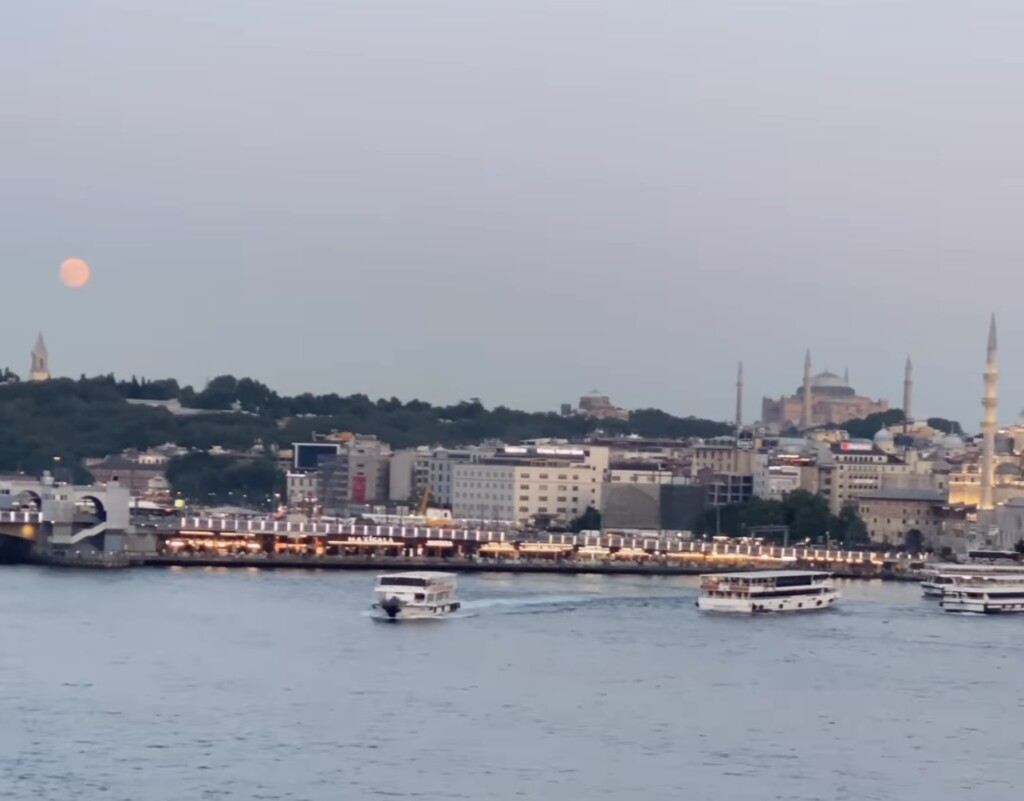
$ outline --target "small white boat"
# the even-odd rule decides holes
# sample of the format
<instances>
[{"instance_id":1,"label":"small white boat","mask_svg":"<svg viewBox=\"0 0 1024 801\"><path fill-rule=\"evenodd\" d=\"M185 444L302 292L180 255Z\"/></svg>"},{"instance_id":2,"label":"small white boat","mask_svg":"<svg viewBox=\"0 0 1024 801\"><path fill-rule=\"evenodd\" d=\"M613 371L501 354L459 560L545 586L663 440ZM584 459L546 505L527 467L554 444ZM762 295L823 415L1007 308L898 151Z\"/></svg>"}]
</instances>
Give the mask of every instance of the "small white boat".
<instances>
[{"instance_id":1,"label":"small white boat","mask_svg":"<svg viewBox=\"0 0 1024 801\"><path fill-rule=\"evenodd\" d=\"M1005 613L1024 613L1024 575L1004 575L975 575L967 577L955 577L953 582L944 587L940 603L944 611L988 614Z\"/></svg>"},{"instance_id":2,"label":"small white boat","mask_svg":"<svg viewBox=\"0 0 1024 801\"><path fill-rule=\"evenodd\" d=\"M450 573L424 571L378 575L375 590L376 603L372 606L381 618L394 621L416 619L437 619L458 610L462 604L455 598L456 576Z\"/></svg>"},{"instance_id":3,"label":"small white boat","mask_svg":"<svg viewBox=\"0 0 1024 801\"><path fill-rule=\"evenodd\" d=\"M702 594L696 603L701 611L750 613L807 611L828 609L840 598L831 573L819 571L780 570L776 571L757 571L703 575L701 579Z\"/></svg>"}]
</instances>

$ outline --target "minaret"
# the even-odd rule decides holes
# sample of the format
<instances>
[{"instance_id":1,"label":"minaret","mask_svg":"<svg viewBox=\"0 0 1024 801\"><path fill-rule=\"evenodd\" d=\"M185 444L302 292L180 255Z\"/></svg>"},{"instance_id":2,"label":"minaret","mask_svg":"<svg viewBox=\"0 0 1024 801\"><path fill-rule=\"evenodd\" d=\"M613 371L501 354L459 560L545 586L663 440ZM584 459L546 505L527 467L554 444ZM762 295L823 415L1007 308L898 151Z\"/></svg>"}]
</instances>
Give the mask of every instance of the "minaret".
<instances>
[{"instance_id":1,"label":"minaret","mask_svg":"<svg viewBox=\"0 0 1024 801\"><path fill-rule=\"evenodd\" d=\"M31 354L31 368L29 376L29 381L45 381L50 379L50 374L48 358L48 354L42 333L40 332Z\"/></svg>"},{"instance_id":2,"label":"minaret","mask_svg":"<svg viewBox=\"0 0 1024 801\"><path fill-rule=\"evenodd\" d=\"M979 510L990 510L994 509L993 492L993 468L995 436L997 425L998 389L997 344L995 314L991 318L987 348L986 368L984 374L984 396L982 402L984 413L982 428L983 441L982 446L981 487Z\"/></svg>"},{"instance_id":3,"label":"minaret","mask_svg":"<svg viewBox=\"0 0 1024 801\"><path fill-rule=\"evenodd\" d=\"M736 388L736 403L735 424L737 436L739 435L742 425L743 389L743 364L741 360L738 366L738 370Z\"/></svg>"},{"instance_id":4,"label":"minaret","mask_svg":"<svg viewBox=\"0 0 1024 801\"><path fill-rule=\"evenodd\" d=\"M812 407L811 384L812 380L811 371L811 355L808 348L805 356L803 389L801 423L801 428L804 430L810 429L812 425Z\"/></svg>"},{"instance_id":5,"label":"minaret","mask_svg":"<svg viewBox=\"0 0 1024 801\"><path fill-rule=\"evenodd\" d=\"M849 386L849 371L847 366L844 370L843 382L848 386Z\"/></svg>"},{"instance_id":6,"label":"minaret","mask_svg":"<svg viewBox=\"0 0 1024 801\"><path fill-rule=\"evenodd\" d=\"M912 412L911 408L912 400L912 386L913 382L912 375L912 363L909 354L906 360L905 369L903 403L904 422L903 423L903 433L907 434Z\"/></svg>"}]
</instances>

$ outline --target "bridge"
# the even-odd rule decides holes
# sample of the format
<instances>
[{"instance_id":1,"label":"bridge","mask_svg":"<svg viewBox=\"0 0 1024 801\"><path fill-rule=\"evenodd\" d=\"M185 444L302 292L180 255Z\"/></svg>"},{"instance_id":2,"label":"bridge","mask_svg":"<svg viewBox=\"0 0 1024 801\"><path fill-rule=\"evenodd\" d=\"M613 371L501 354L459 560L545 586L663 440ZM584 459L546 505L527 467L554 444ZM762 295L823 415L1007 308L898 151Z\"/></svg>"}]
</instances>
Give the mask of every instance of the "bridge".
<instances>
[{"instance_id":1,"label":"bridge","mask_svg":"<svg viewBox=\"0 0 1024 801\"><path fill-rule=\"evenodd\" d=\"M787 547L764 544L695 540L678 537L640 536L607 532L599 536L540 532L528 533L499 529L463 528L316 522L295 522L258 518L200 517L171 518L149 528L165 540L169 537L266 538L294 543L308 542L313 549L317 545L351 549L414 548L418 546L431 551L432 544L441 545L460 555L471 555L483 552L501 553L492 546L505 545L515 549L516 554L531 552L596 558L598 552L606 552L609 557L653 557L680 560L691 558L771 560L866 565L890 562L907 563L925 560L925 555L894 551L885 553L813 546Z\"/></svg>"},{"instance_id":2,"label":"bridge","mask_svg":"<svg viewBox=\"0 0 1024 801\"><path fill-rule=\"evenodd\" d=\"M0 534L9 542L13 539L27 544L32 557L45 561L58 561L73 556L80 562L91 560L102 562L116 561L124 558L125 546L124 538L130 529L129 507L130 497L128 490L115 481L102 486L80 486L58 483L46 472L39 481L27 480L5 481L0 489L4 497L16 503L17 507L0 510Z\"/></svg>"}]
</instances>

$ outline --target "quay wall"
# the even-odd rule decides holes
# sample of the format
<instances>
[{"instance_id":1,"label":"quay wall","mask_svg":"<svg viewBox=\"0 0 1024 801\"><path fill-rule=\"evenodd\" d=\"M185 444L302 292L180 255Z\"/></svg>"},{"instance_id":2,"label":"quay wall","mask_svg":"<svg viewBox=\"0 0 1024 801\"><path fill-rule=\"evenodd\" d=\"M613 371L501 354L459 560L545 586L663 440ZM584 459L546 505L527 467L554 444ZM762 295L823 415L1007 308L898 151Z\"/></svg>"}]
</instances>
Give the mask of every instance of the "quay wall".
<instances>
[{"instance_id":1,"label":"quay wall","mask_svg":"<svg viewBox=\"0 0 1024 801\"><path fill-rule=\"evenodd\" d=\"M567 575L580 574L669 576L699 575L709 573L765 569L763 564L731 565L726 568L711 566L652 561L624 562L577 560L552 561L548 560L487 560L467 558L343 556L306 556L276 555L272 557L205 554L187 555L151 554L131 554L130 565L141 567L202 567L280 569L372 571L380 573L424 569L452 572L485 572L563 574ZM853 568L846 565L794 564L791 569L827 570L841 578L876 580L921 580L917 576L864 566Z\"/></svg>"}]
</instances>

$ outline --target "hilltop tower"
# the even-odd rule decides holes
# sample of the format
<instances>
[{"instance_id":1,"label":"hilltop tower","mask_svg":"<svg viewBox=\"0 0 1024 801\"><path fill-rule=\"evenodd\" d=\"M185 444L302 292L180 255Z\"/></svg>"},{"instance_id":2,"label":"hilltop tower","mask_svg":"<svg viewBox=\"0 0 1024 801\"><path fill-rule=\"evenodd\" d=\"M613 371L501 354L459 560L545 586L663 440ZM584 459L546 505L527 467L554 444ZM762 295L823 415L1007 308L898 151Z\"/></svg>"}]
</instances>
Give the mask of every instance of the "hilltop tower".
<instances>
[{"instance_id":1,"label":"hilltop tower","mask_svg":"<svg viewBox=\"0 0 1024 801\"><path fill-rule=\"evenodd\" d=\"M993 489L993 466L995 437L997 426L998 392L997 343L995 314L991 317L987 349L987 355L984 376L984 395L982 402L984 417L982 424L982 446L981 489L979 507L979 511L989 511L994 508Z\"/></svg>"},{"instance_id":2,"label":"hilltop tower","mask_svg":"<svg viewBox=\"0 0 1024 801\"><path fill-rule=\"evenodd\" d=\"M48 354L42 333L40 332L31 354L31 367L29 375L29 381L45 381L49 380L51 376L49 366L49 361Z\"/></svg>"},{"instance_id":3,"label":"hilltop tower","mask_svg":"<svg viewBox=\"0 0 1024 801\"><path fill-rule=\"evenodd\" d=\"M805 356L803 387L801 417L801 429L804 430L810 429L812 425L812 403L813 401L811 387L812 383L811 362L811 356L809 348Z\"/></svg>"},{"instance_id":4,"label":"hilltop tower","mask_svg":"<svg viewBox=\"0 0 1024 801\"><path fill-rule=\"evenodd\" d=\"M903 425L903 433L906 434L912 417L912 410L911 412L913 382L912 375L912 363L909 354L906 360L905 369L903 403L904 420Z\"/></svg>"}]
</instances>

